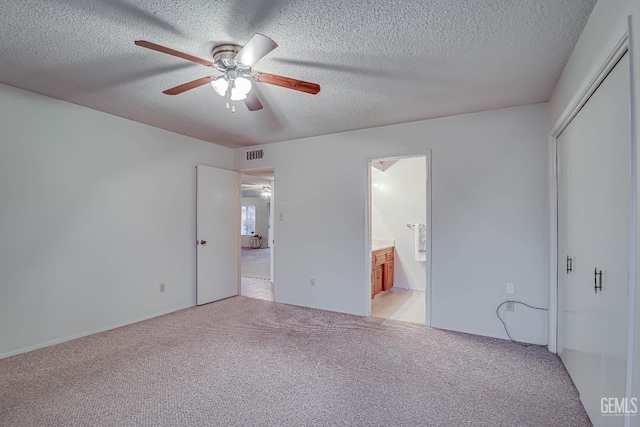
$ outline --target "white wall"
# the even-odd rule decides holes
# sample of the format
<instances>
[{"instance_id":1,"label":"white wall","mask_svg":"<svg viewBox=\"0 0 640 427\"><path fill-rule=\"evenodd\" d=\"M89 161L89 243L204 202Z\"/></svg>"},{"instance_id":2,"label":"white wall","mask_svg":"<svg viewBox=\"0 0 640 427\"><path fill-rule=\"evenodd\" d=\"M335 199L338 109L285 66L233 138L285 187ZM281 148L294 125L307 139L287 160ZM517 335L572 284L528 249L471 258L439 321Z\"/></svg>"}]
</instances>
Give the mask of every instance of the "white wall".
<instances>
[{"instance_id":1,"label":"white wall","mask_svg":"<svg viewBox=\"0 0 640 427\"><path fill-rule=\"evenodd\" d=\"M232 170L233 156L232 150L0 84L0 356L112 327L195 304L195 164L203 164ZM166 292L159 293L160 282L166 283Z\"/></svg>"},{"instance_id":2,"label":"white wall","mask_svg":"<svg viewBox=\"0 0 640 427\"><path fill-rule=\"evenodd\" d=\"M372 167L372 216L371 223L372 239L391 239L395 241L394 278L394 287L419 290L426 290L426 262L415 260L415 244L414 231L406 226L407 224L426 223L426 157L414 157L400 160L384 171Z\"/></svg>"},{"instance_id":3,"label":"white wall","mask_svg":"<svg viewBox=\"0 0 640 427\"><path fill-rule=\"evenodd\" d=\"M268 221L269 206L266 200L261 197L243 197L241 200L243 206L249 206L253 205L256 206L256 222L255 230L248 230L250 231L254 231L258 234L263 237L262 243L262 247L265 248L269 247L268 230L269 226ZM243 235L241 238L241 247L250 247L250 241L251 235Z\"/></svg>"},{"instance_id":4,"label":"white wall","mask_svg":"<svg viewBox=\"0 0 640 427\"><path fill-rule=\"evenodd\" d=\"M548 206L546 181L548 128L546 104L529 106L369 129L264 145L264 160L245 161L245 149L235 149L235 169L276 168L278 179L275 226L278 243L275 247L277 299L282 302L364 315L368 310L370 267L366 250L366 198L368 182L368 160L399 155L421 154L432 148L432 227L433 231L432 326L490 336L507 337L494 313L496 306L506 299L506 282L516 283L516 298L536 306L546 306ZM546 343L546 315L518 309L507 318L516 339L539 343ZM308 286L311 277L316 278L316 287Z\"/></svg>"}]
</instances>

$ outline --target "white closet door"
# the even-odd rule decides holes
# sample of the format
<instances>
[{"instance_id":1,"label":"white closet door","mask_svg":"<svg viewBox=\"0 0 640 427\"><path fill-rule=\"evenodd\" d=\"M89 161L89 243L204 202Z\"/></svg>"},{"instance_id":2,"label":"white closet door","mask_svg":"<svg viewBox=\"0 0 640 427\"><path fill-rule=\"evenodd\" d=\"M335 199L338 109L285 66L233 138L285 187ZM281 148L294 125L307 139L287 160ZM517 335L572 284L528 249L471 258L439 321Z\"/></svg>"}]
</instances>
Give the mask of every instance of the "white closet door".
<instances>
[{"instance_id":1,"label":"white closet door","mask_svg":"<svg viewBox=\"0 0 640 427\"><path fill-rule=\"evenodd\" d=\"M575 337L568 333L573 328L576 321L574 314L575 310L572 304L575 300L569 296L569 289L573 289L573 272L575 271L576 255L572 249L576 245L569 241L569 224L573 224L569 220L571 216L570 208L575 205L569 198L571 193L570 178L576 174L571 166L571 151L574 139L567 136L570 131L566 131L558 140L557 148L558 170L558 304L557 345L558 353L571 375L574 369L576 354L574 350L576 348Z\"/></svg>"},{"instance_id":2,"label":"white closet door","mask_svg":"<svg viewBox=\"0 0 640 427\"><path fill-rule=\"evenodd\" d=\"M626 54L603 82L586 104L558 138L559 245L558 300L559 308L558 331L558 347L560 355L580 393L580 398L595 426L623 425L624 417L602 417L599 401L604 397L623 397L625 393L625 381L629 248L630 139L629 110L629 60ZM602 272L602 291L595 289L595 269ZM566 273L566 255L573 257L573 272Z\"/></svg>"},{"instance_id":3,"label":"white closet door","mask_svg":"<svg viewBox=\"0 0 640 427\"><path fill-rule=\"evenodd\" d=\"M602 271L602 292L598 292L602 309L602 326L604 330L602 346L602 370L601 397L623 397L625 388L627 337L630 230L630 160L631 156L630 141L630 89L629 56L627 53L602 84L607 94L599 99L601 106L599 113L607 112L607 123L594 129L593 137L598 139L604 148L598 151L595 190L598 198L595 202L596 208L593 212L598 224L603 225L597 228L595 244L603 255L597 260L595 267ZM622 425L619 420L611 419L620 417L605 417L603 425Z\"/></svg>"},{"instance_id":4,"label":"white closet door","mask_svg":"<svg viewBox=\"0 0 640 427\"><path fill-rule=\"evenodd\" d=\"M559 294L565 297L559 312L563 315L559 323L564 341L559 347L562 359L576 386L580 391L581 399L585 407L599 408L599 395L600 391L599 380L594 381L594 375L599 378L601 367L601 311L598 298L593 289L593 265L596 255L593 250L594 231L597 226L591 213L594 181L592 170L596 161L597 143L588 137L590 123L583 109L558 139L559 154L561 162L559 166L564 183L559 200L564 209L564 223L558 225L562 227L561 235L566 239L563 245L565 252L561 256L572 258L572 271L564 276L560 273Z\"/></svg>"}]
</instances>

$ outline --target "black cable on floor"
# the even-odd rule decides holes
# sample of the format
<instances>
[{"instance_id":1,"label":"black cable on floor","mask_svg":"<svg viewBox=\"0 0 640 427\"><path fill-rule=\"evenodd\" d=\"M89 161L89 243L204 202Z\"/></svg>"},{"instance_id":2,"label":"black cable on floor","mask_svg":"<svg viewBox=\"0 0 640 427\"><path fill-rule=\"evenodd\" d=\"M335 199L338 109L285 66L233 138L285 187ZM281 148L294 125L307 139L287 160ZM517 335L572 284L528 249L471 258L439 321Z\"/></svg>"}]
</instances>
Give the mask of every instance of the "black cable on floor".
<instances>
[{"instance_id":1,"label":"black cable on floor","mask_svg":"<svg viewBox=\"0 0 640 427\"><path fill-rule=\"evenodd\" d=\"M508 303L515 303L523 305L532 309L543 311L548 311L548 309L539 307L532 306L526 303L520 301L510 300L509 301L505 301L498 305L496 309L496 314L498 318L502 323L506 333L510 340L515 343L522 346L527 347L535 346L542 347L547 347L546 345L532 344L517 341L512 338L507 329L507 325L500 315L499 310L502 306Z\"/></svg>"}]
</instances>

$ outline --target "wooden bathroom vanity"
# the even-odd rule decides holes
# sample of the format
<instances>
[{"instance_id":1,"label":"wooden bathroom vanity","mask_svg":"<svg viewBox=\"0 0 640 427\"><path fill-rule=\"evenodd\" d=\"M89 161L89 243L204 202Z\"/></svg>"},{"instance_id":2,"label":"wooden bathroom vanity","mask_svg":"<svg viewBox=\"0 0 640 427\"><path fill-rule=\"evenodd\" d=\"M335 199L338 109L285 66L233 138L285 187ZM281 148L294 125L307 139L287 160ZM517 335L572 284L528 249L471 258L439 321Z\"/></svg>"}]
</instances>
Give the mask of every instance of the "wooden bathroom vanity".
<instances>
[{"instance_id":1,"label":"wooden bathroom vanity","mask_svg":"<svg viewBox=\"0 0 640 427\"><path fill-rule=\"evenodd\" d=\"M374 245L372 248L372 261L371 284L371 297L372 299L380 292L389 290L393 286L394 280L394 246L389 246L381 248Z\"/></svg>"}]
</instances>

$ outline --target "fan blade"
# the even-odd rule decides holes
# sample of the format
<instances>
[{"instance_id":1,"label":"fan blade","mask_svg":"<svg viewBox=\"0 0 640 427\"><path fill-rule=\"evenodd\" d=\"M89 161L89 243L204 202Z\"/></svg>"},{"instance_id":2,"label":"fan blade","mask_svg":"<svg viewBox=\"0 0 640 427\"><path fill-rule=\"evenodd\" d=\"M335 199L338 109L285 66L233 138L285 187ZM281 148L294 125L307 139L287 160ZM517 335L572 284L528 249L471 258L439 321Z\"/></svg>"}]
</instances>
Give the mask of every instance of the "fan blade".
<instances>
[{"instance_id":1,"label":"fan blade","mask_svg":"<svg viewBox=\"0 0 640 427\"><path fill-rule=\"evenodd\" d=\"M234 59L241 64L246 66L251 67L266 55L278 46L272 39L261 34L256 33L242 49L237 54Z\"/></svg>"},{"instance_id":2,"label":"fan blade","mask_svg":"<svg viewBox=\"0 0 640 427\"><path fill-rule=\"evenodd\" d=\"M263 107L255 91L250 91L247 95L247 96L244 100L244 102L247 107L249 111L254 111L261 110Z\"/></svg>"},{"instance_id":3,"label":"fan blade","mask_svg":"<svg viewBox=\"0 0 640 427\"><path fill-rule=\"evenodd\" d=\"M313 83L268 73L256 72L252 75L256 81L279 86L316 95L320 90L320 85Z\"/></svg>"},{"instance_id":4,"label":"fan blade","mask_svg":"<svg viewBox=\"0 0 640 427\"><path fill-rule=\"evenodd\" d=\"M213 63L209 61L166 47L150 42L142 40L138 40L134 42L136 45L160 52L174 56L197 63L203 65L211 67L213 66Z\"/></svg>"},{"instance_id":5,"label":"fan blade","mask_svg":"<svg viewBox=\"0 0 640 427\"><path fill-rule=\"evenodd\" d=\"M189 90L193 89L208 83L214 79L213 75L208 77L204 77L163 91L164 94L171 95L177 95Z\"/></svg>"}]
</instances>

